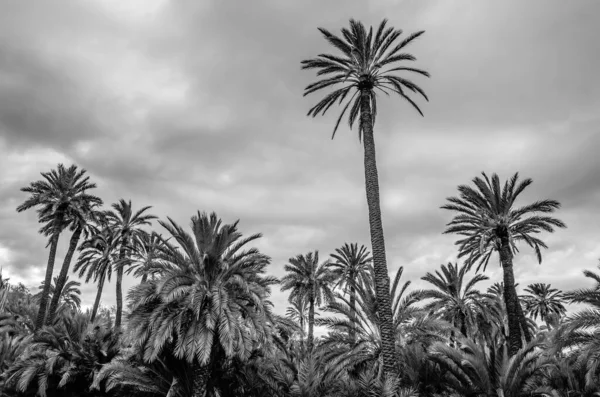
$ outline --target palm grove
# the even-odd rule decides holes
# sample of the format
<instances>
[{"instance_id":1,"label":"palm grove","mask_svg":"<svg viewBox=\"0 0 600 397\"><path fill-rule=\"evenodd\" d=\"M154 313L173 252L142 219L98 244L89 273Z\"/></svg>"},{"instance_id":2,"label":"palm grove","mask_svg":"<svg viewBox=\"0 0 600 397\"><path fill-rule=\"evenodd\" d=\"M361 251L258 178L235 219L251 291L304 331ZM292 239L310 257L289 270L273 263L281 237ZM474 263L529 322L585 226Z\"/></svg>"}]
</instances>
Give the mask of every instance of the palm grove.
<instances>
[{"instance_id":1,"label":"palm grove","mask_svg":"<svg viewBox=\"0 0 600 397\"><path fill-rule=\"evenodd\" d=\"M338 55L322 54L302 62L302 69L315 69L320 79L305 88L306 95L333 88L307 113L313 117L341 105L333 135L345 116L351 129L358 122L358 137L364 148L365 185L372 250L355 242L343 244L328 256L316 251L291 256L281 280L267 274L272 259L252 246L262 234L243 235L236 222L224 223L215 213L196 212L186 228L170 218L159 221L150 208L124 199L104 209L102 199L93 194L96 185L82 168L59 165L21 190L28 195L17 211L37 210L41 234L47 238L48 257L45 277L37 294L0 276L0 386L5 396L407 396L593 396L600 388L600 273L584 272L595 286L565 293L540 282L525 287L523 296L518 296L513 266L518 263L518 250L528 245L541 263L544 234L566 226L552 214L561 206L557 201L545 199L518 206L519 195L532 184L532 179L520 179L518 173L503 182L496 174L478 176L445 201L450 221L443 232L457 235L458 260L422 277L429 288L412 291L401 266L390 280L386 257L374 139L378 95L398 96L422 115L415 96L428 97L409 75L429 77L426 71L406 65L417 59L404 50L424 32L406 35L382 22L375 30L353 20L337 36L322 28L318 29ZM95 283L97 292L91 309L81 310L79 282L68 279L73 271L86 283ZM498 258L504 277L485 290L478 289L491 258ZM273 287L289 292L289 305L284 317L275 313L269 297ZM57 277L53 277L59 239L69 236L69 244ZM128 291L122 291L123 274L133 274L140 282ZM116 311L101 306L102 295L116 294ZM581 311L566 315L566 303L583 303ZM115 278L115 291L105 290L106 282ZM315 337L316 326L326 330L323 336Z\"/></svg>"}]
</instances>

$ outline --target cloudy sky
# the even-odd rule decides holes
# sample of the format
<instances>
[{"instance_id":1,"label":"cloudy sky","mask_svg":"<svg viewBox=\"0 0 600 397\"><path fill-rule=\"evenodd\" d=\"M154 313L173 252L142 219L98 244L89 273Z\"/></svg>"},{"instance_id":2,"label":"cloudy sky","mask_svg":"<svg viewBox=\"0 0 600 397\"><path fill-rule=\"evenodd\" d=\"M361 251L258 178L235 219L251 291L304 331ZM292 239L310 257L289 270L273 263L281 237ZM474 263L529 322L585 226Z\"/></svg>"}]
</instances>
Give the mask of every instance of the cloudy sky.
<instances>
[{"instance_id":1,"label":"cloudy sky","mask_svg":"<svg viewBox=\"0 0 600 397\"><path fill-rule=\"evenodd\" d=\"M600 49L598 45L600 5L596 0L464 1L312 1L255 0L251 1L83 0L0 1L0 262L3 274L36 290L43 276L47 255L34 211L18 214L15 209L27 196L18 190L61 162L87 168L107 206L120 198L131 199L136 207L153 205L152 213L186 224L196 211L215 211L226 223L239 219L243 233L263 232L260 248L274 259L270 270L279 277L288 258L317 248L324 257L346 241L370 245L361 147L355 132L343 127L332 142L330 137L336 114L313 120L304 115L318 97L302 98L302 89L316 78L313 73L300 70L300 60L331 50L316 27L338 31L352 17L374 25L384 18L405 31L427 30L409 49L418 58L416 65L431 72L432 79L417 79L431 99L423 105L424 119L397 97L382 101L375 130L389 271L404 265L406 277L422 287L419 277L456 257L453 237L440 234L452 215L438 208L462 185L483 171L499 173L503 179L517 172L534 180L521 202L544 198L558 199L563 206L558 215L569 227L545 238L549 248L540 267L528 248L516 257L516 275L520 285L542 281L567 290L585 284L581 270L594 268L600 255L598 240L600 189L600 112ZM84 304L92 304L95 286L83 285ZM114 305L114 284L106 287L103 304ZM276 290L273 298L279 311L285 310L285 295ZM56 268L58 273L69 237L62 237ZM493 281L501 281L500 269L494 262L487 272Z\"/></svg>"}]
</instances>

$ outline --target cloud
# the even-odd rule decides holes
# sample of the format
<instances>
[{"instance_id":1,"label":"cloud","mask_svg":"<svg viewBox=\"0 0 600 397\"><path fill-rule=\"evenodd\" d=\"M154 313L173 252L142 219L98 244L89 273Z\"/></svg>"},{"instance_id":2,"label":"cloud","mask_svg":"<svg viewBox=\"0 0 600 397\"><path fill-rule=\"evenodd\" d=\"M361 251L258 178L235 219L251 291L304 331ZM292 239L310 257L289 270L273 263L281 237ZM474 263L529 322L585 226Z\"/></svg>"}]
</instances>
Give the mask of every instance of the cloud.
<instances>
[{"instance_id":1,"label":"cloud","mask_svg":"<svg viewBox=\"0 0 600 397\"><path fill-rule=\"evenodd\" d=\"M34 8L17 2L0 1L7 11L0 16L0 218L0 257L4 273L35 288L43 276L47 255L34 212L16 213L15 208L26 197L18 190L60 162L75 163L88 170L107 206L121 198L131 199L136 207L152 205L152 213L185 225L197 211L216 211L226 223L239 219L243 233L263 232L259 247L273 258L272 273L279 277L288 258L317 248L324 257L347 241L370 246L362 151L355 132L342 125L334 141L330 140L336 113L310 120L305 114L319 96L302 97L303 88L316 77L300 68L300 60L331 50L316 28L324 27L335 33L353 17L375 25L384 17L408 33L423 29L427 32L407 49L419 59L415 64L432 72L431 79L414 77L430 96L430 102L421 101L424 119L399 98L382 98L375 133L389 273L404 265L406 278L421 286L420 277L456 257L454 237L440 234L452 215L438 208L463 185L483 171L499 173L503 179L517 172L536 181L523 195L523 203L542 198L555 198L564 205L557 215L570 227L545 237L550 247L540 267L527 248L514 260L519 283L548 282L560 288L572 288L583 280L581 270L594 267L599 253L592 235L600 219L595 210L599 192L598 161L600 84L595 77L600 64L596 49L598 3L591 0L568 3L559 0L468 4L463 1L412 2L387 0L374 3L338 1L297 3L265 0L249 3L174 1L130 2L47 1ZM286 294L276 291L273 296L278 312L284 312ZM114 305L114 284L107 284L102 301ZM91 305L96 291L91 285L84 286L84 304ZM500 269L492 263L487 273L493 282L501 280ZM62 237L56 269L61 265L69 234ZM127 277L125 288L138 282Z\"/></svg>"}]
</instances>

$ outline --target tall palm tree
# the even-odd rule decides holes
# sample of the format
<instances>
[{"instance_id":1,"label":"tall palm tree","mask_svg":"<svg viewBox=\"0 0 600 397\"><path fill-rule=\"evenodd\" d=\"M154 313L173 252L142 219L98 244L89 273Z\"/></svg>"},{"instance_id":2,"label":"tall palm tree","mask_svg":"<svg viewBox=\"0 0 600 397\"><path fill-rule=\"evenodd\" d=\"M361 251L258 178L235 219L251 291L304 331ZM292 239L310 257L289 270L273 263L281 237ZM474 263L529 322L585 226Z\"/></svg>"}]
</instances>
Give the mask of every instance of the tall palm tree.
<instances>
[{"instance_id":1,"label":"tall palm tree","mask_svg":"<svg viewBox=\"0 0 600 397\"><path fill-rule=\"evenodd\" d=\"M334 271L338 280L335 286L343 288L344 293L349 294L351 307L355 310L356 300L356 294L357 286L364 282L365 278L368 274L372 259L366 247L362 244L359 249L357 243L350 244L346 243L341 248L337 248L331 256L334 261L330 264L330 268ZM355 337L351 334L351 338Z\"/></svg>"},{"instance_id":2,"label":"tall palm tree","mask_svg":"<svg viewBox=\"0 0 600 397\"><path fill-rule=\"evenodd\" d=\"M102 200L96 197L91 197L89 202L80 202L78 207L74 205L70 207L67 215L70 220L69 223L73 233L70 240L68 250L63 261L62 267L57 279L56 288L59 293L53 295L48 313L45 322L47 325L52 324L57 309L59 304L59 299L60 293L66 282L72 259L80 239L83 233L85 238L96 229L95 224L99 222L104 214L96 208L103 204Z\"/></svg>"},{"instance_id":3,"label":"tall palm tree","mask_svg":"<svg viewBox=\"0 0 600 397\"><path fill-rule=\"evenodd\" d=\"M119 261L118 255L119 243L120 241L117 234L114 233L110 227L106 226L98 231L83 242L80 247L81 253L74 267L73 271L82 279L85 274L85 282L87 283L92 280L97 283L97 291L90 319L90 322L94 322L97 316L104 285L106 280L110 281L113 269L119 267L116 265Z\"/></svg>"},{"instance_id":4,"label":"tall palm tree","mask_svg":"<svg viewBox=\"0 0 600 397\"><path fill-rule=\"evenodd\" d=\"M305 299L308 303L308 325L307 350L311 353L314 343L314 329L315 305L320 306L324 303L328 303L333 301L333 297L332 286L335 279L335 274L330 271L328 261L319 264L319 255L317 251L299 255L289 259L289 263L284 266L286 274L281 280L281 291L290 290L289 301L292 302L298 299Z\"/></svg>"},{"instance_id":5,"label":"tall palm tree","mask_svg":"<svg viewBox=\"0 0 600 397\"><path fill-rule=\"evenodd\" d=\"M383 339L385 368L387 373L394 375L397 371L397 362L394 352L394 345L390 291L390 282L387 266L379 194L379 185L373 129L377 113L376 91L397 94L411 105L422 115L420 108L409 95L408 91L419 94L428 101L427 96L421 88L411 81L398 75L397 72L410 72L428 77L429 73L423 70L406 66L398 66L396 62L417 60L413 55L402 52L407 45L425 32L421 31L409 35L397 42L403 31L386 27L387 20L383 19L374 35L372 27L367 31L363 23L350 19L350 29L342 28L342 39L323 28L318 28L329 44L341 51L341 55L320 54L315 58L302 61L302 69L318 69L317 76L328 76L307 86L304 92L305 96L325 88L339 86L309 110L308 115L314 117L320 114L325 114L336 102L340 104L347 98L349 99L339 116L333 132L332 139L346 111L350 108L348 119L350 129L359 117L358 136L364 146L364 159L365 181L373 259L376 276L376 291L381 313L380 324Z\"/></svg>"},{"instance_id":6,"label":"tall palm tree","mask_svg":"<svg viewBox=\"0 0 600 397\"><path fill-rule=\"evenodd\" d=\"M127 202L122 198L119 202L112 205L114 210L109 211L106 213L111 229L118 235L120 247L119 248L119 255L116 270L116 301L117 305L115 319L115 328L120 328L122 319L123 300L122 289L122 280L125 266L128 262L130 253L141 238L143 232L141 226L150 225L152 220L157 218L156 216L144 213L152 207L150 206L143 207L135 213L133 210L131 200Z\"/></svg>"},{"instance_id":7,"label":"tall palm tree","mask_svg":"<svg viewBox=\"0 0 600 397\"><path fill-rule=\"evenodd\" d=\"M82 208L89 203L98 202L98 198L87 193L88 190L95 188L96 184L89 182L89 176L85 176L86 170L73 165L67 168L62 164L58 164L57 169L41 173L43 179L34 182L20 190L30 194L29 198L17 207L17 211L21 212L37 206L37 210L39 222L45 225L39 230L42 235L49 236L50 249L44 282L44 290L41 296L39 310L35 324L36 330L43 326L45 321L57 247L60 234L68 224L68 215L73 208Z\"/></svg>"},{"instance_id":8,"label":"tall palm tree","mask_svg":"<svg viewBox=\"0 0 600 397\"><path fill-rule=\"evenodd\" d=\"M486 310L484 296L479 290L475 289L476 284L482 281L489 280L487 276L480 274L475 275L473 278L467 281L465 277L469 269L467 263L460 266L450 263L441 266L441 272L436 270L434 274L429 272L421 279L435 286L437 288L422 291L422 297L426 299L433 299L431 303L425 306L425 310L433 310L439 314L441 318L453 324L466 337L471 337L476 327L478 315L485 314Z\"/></svg>"},{"instance_id":9,"label":"tall palm tree","mask_svg":"<svg viewBox=\"0 0 600 397\"><path fill-rule=\"evenodd\" d=\"M513 263L514 254L518 252L517 243L524 242L535 250L539 264L542 260L541 249L548 246L536 235L542 231L553 232L555 227L567 227L562 221L547 215L560 207L560 202L553 200L542 200L514 209L515 200L533 181L529 177L519 182L517 173L501 187L500 180L497 174L493 174L491 179L483 172L483 179L477 176L472 180L477 189L464 185L458 187L460 197L446 198L450 202L440 208L459 213L448 224L444 233L454 233L465 237L455 242L459 247L459 257L467 257L466 261L469 265L478 264L477 271L482 267L484 272L494 251L498 253L503 272L504 286L504 297L508 314L510 347L508 352L513 356L522 346L522 330L520 318L522 313L515 286Z\"/></svg>"},{"instance_id":10,"label":"tall palm tree","mask_svg":"<svg viewBox=\"0 0 600 397\"><path fill-rule=\"evenodd\" d=\"M199 212L192 220L192 234L188 233L180 226L168 217L169 223L159 221L181 248L169 243L161 257L161 269L156 280L150 280L131 289L128 297L133 304L129 324L137 345L144 353L144 361L151 362L157 360L164 350L171 351L175 358L193 365L193 397L205 397L210 374L210 365L218 354L224 354L225 358L239 357L246 360L256 344L263 342L270 332L268 328L271 306L268 300L270 286L278 280L263 275L271 259L254 248L244 250L247 244L261 237L259 233L244 238L237 228L237 222L223 225L214 212L210 216Z\"/></svg>"},{"instance_id":11,"label":"tall palm tree","mask_svg":"<svg viewBox=\"0 0 600 397\"><path fill-rule=\"evenodd\" d=\"M561 316L566 313L566 309L564 305L563 292L557 289L552 288L550 284L540 283L535 283L527 286L524 291L529 295L522 296L525 306L525 312L533 317L534 320L539 317L541 321L545 321L549 329L550 327L550 322L553 316Z\"/></svg>"}]
</instances>

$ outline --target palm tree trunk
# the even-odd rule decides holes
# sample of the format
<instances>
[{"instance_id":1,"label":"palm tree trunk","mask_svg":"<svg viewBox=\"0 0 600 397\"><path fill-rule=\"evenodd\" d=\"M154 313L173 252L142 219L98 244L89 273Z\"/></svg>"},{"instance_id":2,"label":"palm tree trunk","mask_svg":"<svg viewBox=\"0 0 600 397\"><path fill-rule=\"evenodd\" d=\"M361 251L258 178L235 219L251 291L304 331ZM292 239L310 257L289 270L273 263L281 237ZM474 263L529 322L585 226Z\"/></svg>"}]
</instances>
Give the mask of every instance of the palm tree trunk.
<instances>
[{"instance_id":1,"label":"palm tree trunk","mask_svg":"<svg viewBox=\"0 0 600 397\"><path fill-rule=\"evenodd\" d=\"M126 256L126 248L125 250L126 242L126 237L123 237L120 250L119 257L119 261L116 271L117 275L116 280L116 307L115 324L115 328L119 329L121 325L123 301L122 292L123 264Z\"/></svg>"},{"instance_id":2,"label":"palm tree trunk","mask_svg":"<svg viewBox=\"0 0 600 397\"><path fill-rule=\"evenodd\" d=\"M98 284L98 288L95 300L93 307L91 317L89 321L93 323L97 315L97 314L99 307L101 297L106 276L106 273L103 273L100 277Z\"/></svg>"},{"instance_id":3,"label":"palm tree trunk","mask_svg":"<svg viewBox=\"0 0 600 397\"><path fill-rule=\"evenodd\" d=\"M52 324L60 301L62 291L67 279L71 261L78 244L82 231L82 227L78 226L73 233L70 240L68 250L63 262L55 287L55 292L53 295L48 314L47 314L45 323L48 325Z\"/></svg>"},{"instance_id":4,"label":"palm tree trunk","mask_svg":"<svg viewBox=\"0 0 600 397\"><path fill-rule=\"evenodd\" d=\"M518 297L516 292L512 259L513 257L508 237L507 230L501 237L500 259L502 264L503 270L504 298L507 312L509 333L508 337L509 341L509 356L514 356L522 346L521 332L521 328Z\"/></svg>"},{"instance_id":5,"label":"palm tree trunk","mask_svg":"<svg viewBox=\"0 0 600 397\"><path fill-rule=\"evenodd\" d=\"M350 297L351 315L350 320L353 328L350 329L349 335L352 342L355 343L356 341L356 334L355 330L356 322L356 289L353 283L350 288Z\"/></svg>"},{"instance_id":6,"label":"palm tree trunk","mask_svg":"<svg viewBox=\"0 0 600 397\"><path fill-rule=\"evenodd\" d=\"M461 326L460 325L460 330L463 335L468 338L469 337L467 333L467 325L466 316L463 312L459 312L459 315L458 315Z\"/></svg>"},{"instance_id":7,"label":"palm tree trunk","mask_svg":"<svg viewBox=\"0 0 600 397\"><path fill-rule=\"evenodd\" d=\"M147 282L147 277L148 277L146 273L145 272L142 276L140 284L144 284L143 283Z\"/></svg>"},{"instance_id":8,"label":"palm tree trunk","mask_svg":"<svg viewBox=\"0 0 600 397\"><path fill-rule=\"evenodd\" d=\"M192 397L206 397L208 379L209 375L209 365L202 365L196 362L193 373L194 375L193 384L193 388Z\"/></svg>"},{"instance_id":9,"label":"palm tree trunk","mask_svg":"<svg viewBox=\"0 0 600 397\"><path fill-rule=\"evenodd\" d=\"M313 330L314 332L314 319L315 313L314 300L315 302L314 294L311 294L309 298L309 302L308 325L307 349L309 353L312 352L314 341Z\"/></svg>"},{"instance_id":10,"label":"palm tree trunk","mask_svg":"<svg viewBox=\"0 0 600 397\"><path fill-rule=\"evenodd\" d=\"M57 228L51 238L50 245L50 249L46 272L43 291L40 300L38 313L35 324L35 331L39 330L44 325L48 303L52 280L52 277L58 242L60 234L60 219L56 221Z\"/></svg>"},{"instance_id":11,"label":"palm tree trunk","mask_svg":"<svg viewBox=\"0 0 600 397\"><path fill-rule=\"evenodd\" d=\"M395 342L392 315L390 291L390 280L387 267L383 228L382 223L380 206L378 177L372 117L368 92L363 91L361 97L361 116L360 120L364 144L364 160L366 193L369 212L369 220L375 278L374 282L377 301L379 325L382 341L383 368L386 375L397 375L398 368L395 352Z\"/></svg>"}]
</instances>

